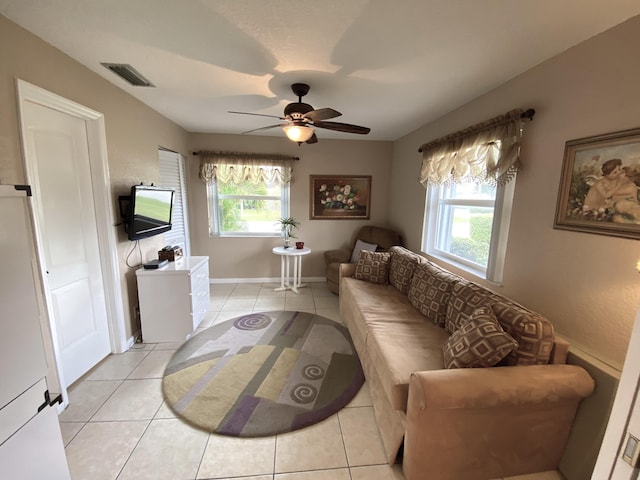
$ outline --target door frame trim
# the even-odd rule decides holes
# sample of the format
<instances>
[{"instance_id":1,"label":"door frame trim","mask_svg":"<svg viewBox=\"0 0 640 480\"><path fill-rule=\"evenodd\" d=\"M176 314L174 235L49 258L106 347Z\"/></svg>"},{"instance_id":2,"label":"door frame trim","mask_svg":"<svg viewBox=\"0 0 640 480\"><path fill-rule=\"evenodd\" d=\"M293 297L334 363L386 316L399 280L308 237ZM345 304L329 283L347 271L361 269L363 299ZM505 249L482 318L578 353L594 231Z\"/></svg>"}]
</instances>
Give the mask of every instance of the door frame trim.
<instances>
[{"instance_id":1,"label":"door frame trim","mask_svg":"<svg viewBox=\"0 0 640 480\"><path fill-rule=\"evenodd\" d=\"M126 333L122 293L120 286L117 243L113 225L114 213L112 195L110 185L104 115L98 112L20 79L16 79L20 133L23 157L27 182L33 184L34 174L26 155L26 137L23 116L23 105L28 101L84 120L87 128L89 154L99 251L105 295L111 349L112 353L122 353L129 348ZM43 257L40 245L36 237L36 247L41 266ZM30 203L33 216L33 205ZM47 321L51 324L50 316ZM44 278L43 271L40 278Z\"/></svg>"}]
</instances>

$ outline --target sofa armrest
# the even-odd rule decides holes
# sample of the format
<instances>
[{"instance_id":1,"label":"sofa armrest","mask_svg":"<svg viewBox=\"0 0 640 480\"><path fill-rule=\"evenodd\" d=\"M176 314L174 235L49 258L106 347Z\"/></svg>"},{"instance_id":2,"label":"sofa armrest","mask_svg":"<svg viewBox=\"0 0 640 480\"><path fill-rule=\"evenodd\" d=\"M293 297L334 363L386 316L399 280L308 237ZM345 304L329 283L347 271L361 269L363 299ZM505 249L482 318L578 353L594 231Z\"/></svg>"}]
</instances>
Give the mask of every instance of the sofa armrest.
<instances>
[{"instance_id":1,"label":"sofa armrest","mask_svg":"<svg viewBox=\"0 0 640 480\"><path fill-rule=\"evenodd\" d=\"M464 478L468 480L496 478L557 469L562 456L579 402L593 392L594 382L584 369L573 365L525 366L441 370L413 373L410 379L403 468L406 480L427 478L431 480Z\"/></svg>"},{"instance_id":2,"label":"sofa armrest","mask_svg":"<svg viewBox=\"0 0 640 480\"><path fill-rule=\"evenodd\" d=\"M553 348L552 349L549 362L551 364L567 364L567 358L570 346L569 342L565 339L557 335L555 335Z\"/></svg>"},{"instance_id":3,"label":"sofa armrest","mask_svg":"<svg viewBox=\"0 0 640 480\"><path fill-rule=\"evenodd\" d=\"M340 278L345 277L353 277L355 273L356 268L356 264L346 263L342 263L340 266Z\"/></svg>"},{"instance_id":4,"label":"sofa armrest","mask_svg":"<svg viewBox=\"0 0 640 480\"><path fill-rule=\"evenodd\" d=\"M325 251L324 254L325 265L328 265L332 263L347 263L350 259L351 253L348 249L344 248L342 249L337 249Z\"/></svg>"}]
</instances>

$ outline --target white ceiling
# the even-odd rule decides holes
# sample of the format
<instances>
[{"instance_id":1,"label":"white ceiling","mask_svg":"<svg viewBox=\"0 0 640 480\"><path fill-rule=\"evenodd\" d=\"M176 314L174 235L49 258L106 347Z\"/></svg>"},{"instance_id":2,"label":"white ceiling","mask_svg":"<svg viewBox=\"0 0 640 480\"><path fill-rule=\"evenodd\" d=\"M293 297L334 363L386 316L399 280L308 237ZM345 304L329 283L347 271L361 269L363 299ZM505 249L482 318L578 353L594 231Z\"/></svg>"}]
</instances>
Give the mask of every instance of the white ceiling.
<instances>
[{"instance_id":1,"label":"white ceiling","mask_svg":"<svg viewBox=\"0 0 640 480\"><path fill-rule=\"evenodd\" d=\"M395 140L574 45L625 20L640 13L639 0L305 0L0 0L0 12L191 132L239 133L278 122L268 118L228 114L229 109L281 116L286 103L298 100L290 90L290 83L305 82L312 88L303 100L317 108L332 107L344 115L334 120L371 127L371 133L365 137L319 129L318 138L351 138ZM101 66L101 62L130 63L157 87L153 88L133 87ZM282 136L279 128L271 132Z\"/></svg>"}]
</instances>

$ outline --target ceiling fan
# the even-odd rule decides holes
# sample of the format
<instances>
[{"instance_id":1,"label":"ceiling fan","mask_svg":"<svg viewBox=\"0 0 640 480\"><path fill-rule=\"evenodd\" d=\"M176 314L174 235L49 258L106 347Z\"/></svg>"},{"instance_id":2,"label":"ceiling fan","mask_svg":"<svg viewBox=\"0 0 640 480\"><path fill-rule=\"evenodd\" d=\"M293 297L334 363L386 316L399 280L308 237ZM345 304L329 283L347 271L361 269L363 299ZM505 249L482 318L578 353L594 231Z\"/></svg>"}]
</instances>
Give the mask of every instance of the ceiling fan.
<instances>
[{"instance_id":1,"label":"ceiling fan","mask_svg":"<svg viewBox=\"0 0 640 480\"><path fill-rule=\"evenodd\" d=\"M302 97L309 93L309 85L302 83L295 83L291 85L293 93L298 97L298 102L288 104L284 110L284 116L279 116L244 112L230 111L228 113L260 116L276 118L284 122L243 132L244 134L281 127L289 139L299 144L304 143L312 144L318 141L314 128L320 128L348 133L365 134L370 133L370 128L339 122L325 121L342 115L341 113L331 108L314 109L311 105L302 102Z\"/></svg>"}]
</instances>

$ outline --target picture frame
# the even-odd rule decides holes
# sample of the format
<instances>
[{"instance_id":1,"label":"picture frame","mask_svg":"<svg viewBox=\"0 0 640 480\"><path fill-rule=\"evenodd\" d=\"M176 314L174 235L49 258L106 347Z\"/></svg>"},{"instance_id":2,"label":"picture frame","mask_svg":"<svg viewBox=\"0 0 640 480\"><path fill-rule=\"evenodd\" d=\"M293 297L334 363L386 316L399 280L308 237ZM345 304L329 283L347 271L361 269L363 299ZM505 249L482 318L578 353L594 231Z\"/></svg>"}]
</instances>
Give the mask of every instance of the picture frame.
<instances>
[{"instance_id":1,"label":"picture frame","mask_svg":"<svg viewBox=\"0 0 640 480\"><path fill-rule=\"evenodd\" d=\"M351 219L370 219L371 177L366 175L310 175L310 219L328 220Z\"/></svg>"},{"instance_id":2,"label":"picture frame","mask_svg":"<svg viewBox=\"0 0 640 480\"><path fill-rule=\"evenodd\" d=\"M640 128L567 141L565 145L564 157L555 217L554 228L636 239L640 239L640 202L638 194L640 185Z\"/></svg>"}]
</instances>

